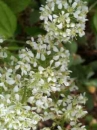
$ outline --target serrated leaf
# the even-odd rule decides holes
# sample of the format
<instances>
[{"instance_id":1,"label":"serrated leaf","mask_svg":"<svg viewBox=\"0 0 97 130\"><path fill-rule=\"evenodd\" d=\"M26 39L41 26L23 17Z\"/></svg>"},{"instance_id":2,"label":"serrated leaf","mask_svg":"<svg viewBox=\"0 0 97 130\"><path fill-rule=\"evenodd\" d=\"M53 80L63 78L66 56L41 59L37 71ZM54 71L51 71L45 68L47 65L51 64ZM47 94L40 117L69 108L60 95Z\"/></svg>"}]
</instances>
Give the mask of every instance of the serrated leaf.
<instances>
[{"instance_id":1,"label":"serrated leaf","mask_svg":"<svg viewBox=\"0 0 97 130\"><path fill-rule=\"evenodd\" d=\"M9 38L10 37L14 34L16 27L17 23L16 16L14 14L6 4L2 1L0 1L0 36L5 38Z\"/></svg>"},{"instance_id":2,"label":"serrated leaf","mask_svg":"<svg viewBox=\"0 0 97 130\"><path fill-rule=\"evenodd\" d=\"M28 6L31 1L32 0L2 0L16 13L18 13L22 11Z\"/></svg>"}]
</instances>

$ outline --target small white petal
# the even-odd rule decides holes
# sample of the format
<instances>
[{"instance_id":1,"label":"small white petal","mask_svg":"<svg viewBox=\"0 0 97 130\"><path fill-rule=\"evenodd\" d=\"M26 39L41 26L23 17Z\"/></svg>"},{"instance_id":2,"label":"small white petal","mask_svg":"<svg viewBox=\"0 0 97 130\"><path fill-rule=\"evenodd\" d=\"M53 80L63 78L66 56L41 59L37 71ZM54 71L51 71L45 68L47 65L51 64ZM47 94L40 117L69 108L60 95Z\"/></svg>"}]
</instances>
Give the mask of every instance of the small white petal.
<instances>
[{"instance_id":1,"label":"small white petal","mask_svg":"<svg viewBox=\"0 0 97 130\"><path fill-rule=\"evenodd\" d=\"M66 20L67 23L70 23L70 19L69 16Z\"/></svg>"},{"instance_id":2,"label":"small white petal","mask_svg":"<svg viewBox=\"0 0 97 130\"><path fill-rule=\"evenodd\" d=\"M31 41L34 42L34 38L32 37L31 36Z\"/></svg>"},{"instance_id":3,"label":"small white petal","mask_svg":"<svg viewBox=\"0 0 97 130\"><path fill-rule=\"evenodd\" d=\"M32 104L33 100L34 100L34 97L29 97L28 102Z\"/></svg>"},{"instance_id":4,"label":"small white petal","mask_svg":"<svg viewBox=\"0 0 97 130\"><path fill-rule=\"evenodd\" d=\"M75 1L72 5L73 9L74 8L78 5L77 4Z\"/></svg>"},{"instance_id":5,"label":"small white petal","mask_svg":"<svg viewBox=\"0 0 97 130\"><path fill-rule=\"evenodd\" d=\"M62 129L59 125L58 128L57 126L58 130L62 130Z\"/></svg>"},{"instance_id":6,"label":"small white petal","mask_svg":"<svg viewBox=\"0 0 97 130\"><path fill-rule=\"evenodd\" d=\"M55 60L51 60L50 63L50 65L52 65L54 61Z\"/></svg>"},{"instance_id":7,"label":"small white petal","mask_svg":"<svg viewBox=\"0 0 97 130\"><path fill-rule=\"evenodd\" d=\"M63 33L63 37L66 37L66 33Z\"/></svg>"},{"instance_id":8,"label":"small white petal","mask_svg":"<svg viewBox=\"0 0 97 130\"><path fill-rule=\"evenodd\" d=\"M70 125L73 126L77 123L74 122L70 122Z\"/></svg>"},{"instance_id":9,"label":"small white petal","mask_svg":"<svg viewBox=\"0 0 97 130\"><path fill-rule=\"evenodd\" d=\"M5 86L3 82L1 84L0 82L0 86Z\"/></svg>"},{"instance_id":10,"label":"small white petal","mask_svg":"<svg viewBox=\"0 0 97 130\"><path fill-rule=\"evenodd\" d=\"M64 6L65 9L69 8L68 7L68 3L65 3Z\"/></svg>"},{"instance_id":11,"label":"small white petal","mask_svg":"<svg viewBox=\"0 0 97 130\"><path fill-rule=\"evenodd\" d=\"M33 65L35 68L37 65L37 63L35 61Z\"/></svg>"},{"instance_id":12,"label":"small white petal","mask_svg":"<svg viewBox=\"0 0 97 130\"><path fill-rule=\"evenodd\" d=\"M72 0L69 0L69 3L72 3Z\"/></svg>"},{"instance_id":13,"label":"small white petal","mask_svg":"<svg viewBox=\"0 0 97 130\"><path fill-rule=\"evenodd\" d=\"M18 92L19 90L18 86L16 85L13 90L14 92Z\"/></svg>"},{"instance_id":14,"label":"small white petal","mask_svg":"<svg viewBox=\"0 0 97 130\"><path fill-rule=\"evenodd\" d=\"M3 43L4 40L0 38L0 43Z\"/></svg>"},{"instance_id":15,"label":"small white petal","mask_svg":"<svg viewBox=\"0 0 97 130\"><path fill-rule=\"evenodd\" d=\"M58 60L59 58L59 54L58 56L54 56L53 58L54 60Z\"/></svg>"},{"instance_id":16,"label":"small white petal","mask_svg":"<svg viewBox=\"0 0 97 130\"><path fill-rule=\"evenodd\" d=\"M55 62L55 67L59 67L61 63L58 61L59 62Z\"/></svg>"},{"instance_id":17,"label":"small white petal","mask_svg":"<svg viewBox=\"0 0 97 130\"><path fill-rule=\"evenodd\" d=\"M58 16L54 14L53 13L53 17L55 20Z\"/></svg>"},{"instance_id":18,"label":"small white petal","mask_svg":"<svg viewBox=\"0 0 97 130\"><path fill-rule=\"evenodd\" d=\"M42 79L40 79L39 83L43 85L44 84L44 80Z\"/></svg>"},{"instance_id":19,"label":"small white petal","mask_svg":"<svg viewBox=\"0 0 97 130\"><path fill-rule=\"evenodd\" d=\"M37 100L36 103L37 106L41 107L42 104L43 106L43 102L39 100Z\"/></svg>"},{"instance_id":20,"label":"small white petal","mask_svg":"<svg viewBox=\"0 0 97 130\"><path fill-rule=\"evenodd\" d=\"M60 29L62 29L63 26L61 22L60 24L56 26Z\"/></svg>"},{"instance_id":21,"label":"small white petal","mask_svg":"<svg viewBox=\"0 0 97 130\"><path fill-rule=\"evenodd\" d=\"M17 94L15 94L15 97L18 102L20 98L21 97Z\"/></svg>"},{"instance_id":22,"label":"small white petal","mask_svg":"<svg viewBox=\"0 0 97 130\"><path fill-rule=\"evenodd\" d=\"M34 54L30 51L28 51L28 55L32 57L34 57Z\"/></svg>"},{"instance_id":23,"label":"small white petal","mask_svg":"<svg viewBox=\"0 0 97 130\"><path fill-rule=\"evenodd\" d=\"M71 23L71 27L75 27L75 24L73 23Z\"/></svg>"},{"instance_id":24,"label":"small white petal","mask_svg":"<svg viewBox=\"0 0 97 130\"><path fill-rule=\"evenodd\" d=\"M45 18L42 16L40 16L40 20L43 20Z\"/></svg>"},{"instance_id":25,"label":"small white petal","mask_svg":"<svg viewBox=\"0 0 97 130\"><path fill-rule=\"evenodd\" d=\"M50 77L47 79L48 81L49 82L53 79Z\"/></svg>"},{"instance_id":26,"label":"small white petal","mask_svg":"<svg viewBox=\"0 0 97 130\"><path fill-rule=\"evenodd\" d=\"M49 15L49 18L52 22L52 15Z\"/></svg>"},{"instance_id":27,"label":"small white petal","mask_svg":"<svg viewBox=\"0 0 97 130\"><path fill-rule=\"evenodd\" d=\"M25 109L29 111L31 109L30 106L24 106L24 110Z\"/></svg>"},{"instance_id":28,"label":"small white petal","mask_svg":"<svg viewBox=\"0 0 97 130\"><path fill-rule=\"evenodd\" d=\"M47 55L50 55L51 53L51 51L47 51Z\"/></svg>"},{"instance_id":29,"label":"small white petal","mask_svg":"<svg viewBox=\"0 0 97 130\"><path fill-rule=\"evenodd\" d=\"M15 66L15 70L19 69L20 65L16 65L18 66Z\"/></svg>"},{"instance_id":30,"label":"small white petal","mask_svg":"<svg viewBox=\"0 0 97 130\"><path fill-rule=\"evenodd\" d=\"M65 71L65 68L63 64L60 68L60 71L63 72Z\"/></svg>"},{"instance_id":31,"label":"small white petal","mask_svg":"<svg viewBox=\"0 0 97 130\"><path fill-rule=\"evenodd\" d=\"M58 5L58 9L62 9L62 3L61 3L59 4Z\"/></svg>"},{"instance_id":32,"label":"small white petal","mask_svg":"<svg viewBox=\"0 0 97 130\"><path fill-rule=\"evenodd\" d=\"M62 11L62 13L61 11L62 15L66 12Z\"/></svg>"},{"instance_id":33,"label":"small white petal","mask_svg":"<svg viewBox=\"0 0 97 130\"><path fill-rule=\"evenodd\" d=\"M45 58L44 54L41 54L41 60L44 61L45 61L46 58Z\"/></svg>"},{"instance_id":34,"label":"small white petal","mask_svg":"<svg viewBox=\"0 0 97 130\"><path fill-rule=\"evenodd\" d=\"M57 47L55 46L53 46L53 50L54 52L58 52L59 51Z\"/></svg>"},{"instance_id":35,"label":"small white petal","mask_svg":"<svg viewBox=\"0 0 97 130\"><path fill-rule=\"evenodd\" d=\"M37 123L37 121L33 119L32 122L32 124L36 125Z\"/></svg>"},{"instance_id":36,"label":"small white petal","mask_svg":"<svg viewBox=\"0 0 97 130\"><path fill-rule=\"evenodd\" d=\"M14 84L15 82L16 81L12 79L9 79L5 81L10 85Z\"/></svg>"},{"instance_id":37,"label":"small white petal","mask_svg":"<svg viewBox=\"0 0 97 130\"><path fill-rule=\"evenodd\" d=\"M20 115L21 114L20 110L18 110L16 111L17 115Z\"/></svg>"},{"instance_id":38,"label":"small white petal","mask_svg":"<svg viewBox=\"0 0 97 130\"><path fill-rule=\"evenodd\" d=\"M40 53L37 53L36 56L37 59L40 59Z\"/></svg>"},{"instance_id":39,"label":"small white petal","mask_svg":"<svg viewBox=\"0 0 97 130\"><path fill-rule=\"evenodd\" d=\"M56 91L57 90L56 87L51 87L52 91Z\"/></svg>"},{"instance_id":40,"label":"small white petal","mask_svg":"<svg viewBox=\"0 0 97 130\"><path fill-rule=\"evenodd\" d=\"M39 66L38 69L40 72L44 70L45 69L41 66Z\"/></svg>"}]
</instances>

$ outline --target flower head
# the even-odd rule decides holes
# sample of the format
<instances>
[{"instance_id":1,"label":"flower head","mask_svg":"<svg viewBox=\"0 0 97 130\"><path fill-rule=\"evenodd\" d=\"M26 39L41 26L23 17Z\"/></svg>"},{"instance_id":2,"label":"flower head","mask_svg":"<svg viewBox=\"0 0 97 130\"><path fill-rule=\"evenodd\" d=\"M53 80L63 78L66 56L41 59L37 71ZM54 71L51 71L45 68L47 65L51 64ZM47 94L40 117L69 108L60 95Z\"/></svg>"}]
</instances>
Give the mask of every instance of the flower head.
<instances>
[{"instance_id":1,"label":"flower head","mask_svg":"<svg viewBox=\"0 0 97 130\"><path fill-rule=\"evenodd\" d=\"M88 7L86 6L86 2L84 2L81 0L68 0L70 1L64 0L47 0L46 5L47 6L43 6L39 9L41 10L41 14L40 19L43 20L44 20L44 27L45 29L49 34L50 35L61 40L61 41L66 42L70 41L71 39L77 36L83 37L82 36L86 33L84 33L85 27L85 22L87 21L86 16L86 15L88 11Z\"/></svg>"}]
</instances>

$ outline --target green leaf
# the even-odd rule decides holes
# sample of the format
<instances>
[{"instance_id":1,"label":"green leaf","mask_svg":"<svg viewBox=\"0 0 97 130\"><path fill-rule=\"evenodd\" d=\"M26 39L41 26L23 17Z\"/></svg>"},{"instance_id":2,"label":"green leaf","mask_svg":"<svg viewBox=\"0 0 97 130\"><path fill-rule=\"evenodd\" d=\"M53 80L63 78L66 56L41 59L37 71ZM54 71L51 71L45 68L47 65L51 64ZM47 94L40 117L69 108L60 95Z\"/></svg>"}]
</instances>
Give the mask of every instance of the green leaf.
<instances>
[{"instance_id":1,"label":"green leaf","mask_svg":"<svg viewBox=\"0 0 97 130\"><path fill-rule=\"evenodd\" d=\"M33 10L35 11L31 12L30 17L30 23L33 24L39 21L39 15L40 17L39 10Z\"/></svg>"},{"instance_id":2,"label":"green leaf","mask_svg":"<svg viewBox=\"0 0 97 130\"><path fill-rule=\"evenodd\" d=\"M35 9L39 9L39 5L37 1L36 0L32 0L30 6L31 8Z\"/></svg>"},{"instance_id":3,"label":"green leaf","mask_svg":"<svg viewBox=\"0 0 97 130\"><path fill-rule=\"evenodd\" d=\"M25 31L28 35L32 36L36 36L40 34L45 34L45 31L42 29L38 27L34 26L32 27L25 27Z\"/></svg>"},{"instance_id":4,"label":"green leaf","mask_svg":"<svg viewBox=\"0 0 97 130\"><path fill-rule=\"evenodd\" d=\"M97 11L94 15L93 20L94 25L97 32Z\"/></svg>"},{"instance_id":5,"label":"green leaf","mask_svg":"<svg viewBox=\"0 0 97 130\"><path fill-rule=\"evenodd\" d=\"M91 66L91 68L95 71L97 71L97 61L94 61L90 63L89 66Z\"/></svg>"},{"instance_id":6,"label":"green leaf","mask_svg":"<svg viewBox=\"0 0 97 130\"><path fill-rule=\"evenodd\" d=\"M30 4L31 0L2 0L16 13L18 13L22 11Z\"/></svg>"},{"instance_id":7,"label":"green leaf","mask_svg":"<svg viewBox=\"0 0 97 130\"><path fill-rule=\"evenodd\" d=\"M6 4L2 1L0 1L0 36L5 37L3 38L8 38L12 36L13 36L14 33L16 29L17 22L16 18L14 14Z\"/></svg>"},{"instance_id":8,"label":"green leaf","mask_svg":"<svg viewBox=\"0 0 97 130\"><path fill-rule=\"evenodd\" d=\"M45 0L40 0L41 4L43 5L47 2Z\"/></svg>"},{"instance_id":9,"label":"green leaf","mask_svg":"<svg viewBox=\"0 0 97 130\"><path fill-rule=\"evenodd\" d=\"M71 73L71 77L78 77L76 78L80 81L78 82L81 82L83 85L85 81L87 81L88 74L93 72L92 68L89 66L75 65L77 66L71 66L69 69L74 73Z\"/></svg>"},{"instance_id":10,"label":"green leaf","mask_svg":"<svg viewBox=\"0 0 97 130\"><path fill-rule=\"evenodd\" d=\"M83 60L80 55L75 54L71 54L70 59L69 67L70 66L74 66L80 64L84 62L84 58Z\"/></svg>"},{"instance_id":11,"label":"green leaf","mask_svg":"<svg viewBox=\"0 0 97 130\"><path fill-rule=\"evenodd\" d=\"M86 86L93 86L97 87L97 79L92 79L94 80L90 80L86 82L85 83Z\"/></svg>"},{"instance_id":12,"label":"green leaf","mask_svg":"<svg viewBox=\"0 0 97 130\"><path fill-rule=\"evenodd\" d=\"M77 43L73 41L72 42L64 45L65 48L66 46L66 50L67 48L70 52L71 53L76 53L78 48Z\"/></svg>"},{"instance_id":13,"label":"green leaf","mask_svg":"<svg viewBox=\"0 0 97 130\"><path fill-rule=\"evenodd\" d=\"M91 129L93 130L97 130L97 122L96 124L92 124Z\"/></svg>"},{"instance_id":14,"label":"green leaf","mask_svg":"<svg viewBox=\"0 0 97 130\"><path fill-rule=\"evenodd\" d=\"M88 99L86 103L87 108L88 110L92 110L94 106L93 99L92 95L91 95L88 93L86 93L86 96Z\"/></svg>"}]
</instances>

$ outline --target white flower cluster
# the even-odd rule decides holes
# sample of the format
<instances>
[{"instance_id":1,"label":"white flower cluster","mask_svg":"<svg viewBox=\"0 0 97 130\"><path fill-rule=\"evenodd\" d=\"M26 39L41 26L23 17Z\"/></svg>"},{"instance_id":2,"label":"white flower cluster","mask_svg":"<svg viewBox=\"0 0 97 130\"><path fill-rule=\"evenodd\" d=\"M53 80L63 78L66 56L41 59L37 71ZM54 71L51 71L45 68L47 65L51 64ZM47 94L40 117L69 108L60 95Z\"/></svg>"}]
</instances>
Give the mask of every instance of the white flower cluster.
<instances>
[{"instance_id":1,"label":"white flower cluster","mask_svg":"<svg viewBox=\"0 0 97 130\"><path fill-rule=\"evenodd\" d=\"M61 39L59 40L65 42L71 41L71 39L77 36L83 37L82 36L86 33L84 32L85 28L85 22L87 21L86 16L86 15L88 11L88 7L86 6L86 2L84 2L81 0L47 0L46 5L41 7L40 10L41 10L41 14L40 19L43 20L44 20L44 26L45 30L49 33L49 35L55 38Z\"/></svg>"},{"instance_id":2,"label":"white flower cluster","mask_svg":"<svg viewBox=\"0 0 97 130\"><path fill-rule=\"evenodd\" d=\"M74 84L74 82L72 85L69 75L70 71L68 69L69 55L69 51L63 48L61 44L59 48L58 45L51 45L55 43L47 44L46 45L45 39L46 41L45 37L40 36L39 36L36 43L32 37L32 41L28 41L27 44L29 44L32 48L32 50L27 48L23 49L19 52L19 56L18 59L12 56L11 55L9 63L5 64L4 68L0 68L0 103L1 101L0 108L0 114L1 118L0 123L0 128L3 130L18 130L16 129L23 130L30 130L30 128L33 128L33 130L37 130L38 125L39 121L46 121L50 119L53 120L53 124L58 125L58 129L61 130L63 125L61 121L62 120L63 120L63 124L67 119L69 121L72 129L77 128L77 129L82 127L82 130L86 129L77 123L79 118L83 117L86 113L86 111L83 111L81 104L85 104L86 99L85 99L84 95L79 95L77 96L73 94L70 95L66 93L69 92L73 92L77 90L77 88ZM40 41L40 37L43 42L44 43L38 42ZM49 128L42 128L45 129L51 129ZM55 123L57 122L58 124Z\"/></svg>"},{"instance_id":3,"label":"white flower cluster","mask_svg":"<svg viewBox=\"0 0 97 130\"><path fill-rule=\"evenodd\" d=\"M0 95L0 103L1 101L0 108L0 129L3 130L30 130L31 127L29 126L33 126L34 129L36 129L36 122L37 124L40 119L41 121L41 119L38 114L37 114L33 112L32 113L32 114L29 112L30 108L29 106L22 106L24 105L19 102L12 99L13 98L11 94L2 95L4 94ZM33 120L32 118L33 115Z\"/></svg>"},{"instance_id":4,"label":"white flower cluster","mask_svg":"<svg viewBox=\"0 0 97 130\"><path fill-rule=\"evenodd\" d=\"M46 127L41 128L41 130L50 130L54 129L59 130L63 130L65 122L71 126L71 130L86 130L84 126L79 122L79 118L83 117L87 112L83 109L82 105L84 105L86 101L85 95L79 94L80 95L74 94L78 89L69 75L71 71L68 70L69 56L69 51L65 49L59 39L63 37L59 32L64 30L60 28L60 31L58 30L57 41L55 35L51 35L51 27L49 31L47 28L48 33L45 36L39 35L37 39L31 38L31 41L27 41L27 47L19 51L19 55L17 57L8 55L7 53L7 49L0 47L0 58L2 58L2 67L0 67L0 130L37 130L40 122L44 123L43 122L51 120L52 122L52 126ZM47 11L42 7L42 14L45 14L40 16L45 20L45 25L48 25L48 22L53 23L53 19L49 11L49 20L48 17L48 6L53 7L49 10L58 15L59 15L58 11L63 9L63 3L67 3L60 0L48 0L46 5ZM83 6L83 2L79 1L80 0L75 0L76 5L74 9L82 8L87 6ZM69 0L69 3L67 7L71 5L74 6L72 0ZM60 14L60 16L64 14L64 16L66 12ZM66 36L67 39L71 37ZM7 62L6 58L9 58ZM56 22L56 16L55 20ZM85 13L88 11L84 12ZM79 13L78 16L79 18Z\"/></svg>"}]
</instances>

